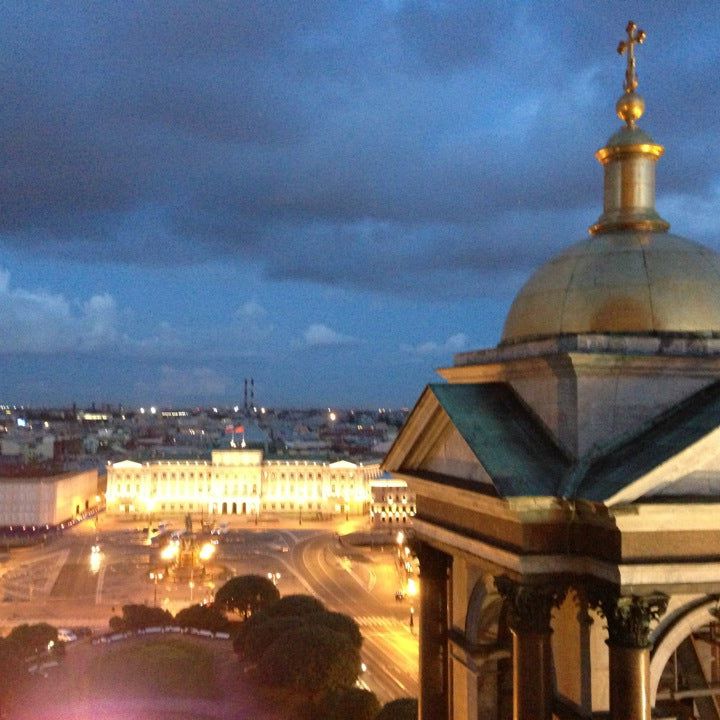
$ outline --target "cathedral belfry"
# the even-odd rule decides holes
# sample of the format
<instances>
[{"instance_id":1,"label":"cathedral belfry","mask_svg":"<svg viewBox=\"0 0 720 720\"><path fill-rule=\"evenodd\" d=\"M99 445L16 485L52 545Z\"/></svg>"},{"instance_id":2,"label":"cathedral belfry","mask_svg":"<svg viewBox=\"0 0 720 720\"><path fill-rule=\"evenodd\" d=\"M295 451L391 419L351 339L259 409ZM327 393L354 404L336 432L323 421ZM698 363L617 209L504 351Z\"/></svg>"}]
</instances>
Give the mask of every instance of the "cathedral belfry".
<instances>
[{"instance_id":1,"label":"cathedral belfry","mask_svg":"<svg viewBox=\"0 0 720 720\"><path fill-rule=\"evenodd\" d=\"M445 382L426 387L385 459L383 467L406 480L418 499L415 527L420 565L420 720L599 718L650 720L652 709L662 718L720 718L720 400L720 256L707 247L673 234L655 207L655 170L664 148L638 126L646 106L638 91L636 51L647 35L631 21L617 50L626 58L625 83L615 109L623 124L596 154L604 173L603 210L587 236L548 261L531 276L512 303L498 347L456 354L453 366L439 370Z\"/></svg>"}]
</instances>

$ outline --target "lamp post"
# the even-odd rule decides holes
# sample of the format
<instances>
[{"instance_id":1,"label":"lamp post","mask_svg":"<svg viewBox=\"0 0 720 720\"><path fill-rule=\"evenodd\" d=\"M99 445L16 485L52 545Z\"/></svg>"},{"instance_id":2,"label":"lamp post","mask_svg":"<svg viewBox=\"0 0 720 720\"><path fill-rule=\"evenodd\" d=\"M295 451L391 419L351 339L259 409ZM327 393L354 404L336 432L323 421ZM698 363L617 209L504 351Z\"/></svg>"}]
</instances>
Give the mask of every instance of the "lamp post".
<instances>
[{"instance_id":1,"label":"lamp post","mask_svg":"<svg viewBox=\"0 0 720 720\"><path fill-rule=\"evenodd\" d=\"M279 572L268 572L267 575L268 579L272 581L273 585L277 586L278 582L281 578L281 573Z\"/></svg>"},{"instance_id":2,"label":"lamp post","mask_svg":"<svg viewBox=\"0 0 720 720\"><path fill-rule=\"evenodd\" d=\"M414 614L415 616L414 599L418 593L418 589L417 582L413 577L409 578L407 584L408 594L411 603L410 608L409 626L411 634L414 634Z\"/></svg>"},{"instance_id":3,"label":"lamp post","mask_svg":"<svg viewBox=\"0 0 720 720\"><path fill-rule=\"evenodd\" d=\"M163 579L164 575L161 571L152 571L149 573L149 577L154 583L154 599L153 606L157 608L157 587L158 581Z\"/></svg>"}]
</instances>

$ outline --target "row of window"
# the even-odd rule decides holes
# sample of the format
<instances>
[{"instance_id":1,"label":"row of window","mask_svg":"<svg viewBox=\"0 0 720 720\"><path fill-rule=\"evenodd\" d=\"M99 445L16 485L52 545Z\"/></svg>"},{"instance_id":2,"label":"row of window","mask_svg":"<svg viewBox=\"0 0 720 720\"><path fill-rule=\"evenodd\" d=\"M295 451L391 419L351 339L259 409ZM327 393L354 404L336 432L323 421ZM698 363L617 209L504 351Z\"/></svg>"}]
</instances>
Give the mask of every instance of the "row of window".
<instances>
[{"instance_id":1,"label":"row of window","mask_svg":"<svg viewBox=\"0 0 720 720\"><path fill-rule=\"evenodd\" d=\"M380 513L385 514L385 513L397 515L401 513L405 514L406 513L414 514L415 510L415 506L411 505L403 507L402 510L398 510L396 506L377 505L373 505L371 510L375 513Z\"/></svg>"},{"instance_id":2,"label":"row of window","mask_svg":"<svg viewBox=\"0 0 720 720\"><path fill-rule=\"evenodd\" d=\"M286 475L284 472L278 473L271 472L266 475L266 480L285 480L285 479L302 481L309 480L323 480L322 472L313 473L309 472L306 474L302 472L296 474L291 472ZM187 475L184 472L174 473L176 472L151 472L153 479L169 480L185 480ZM331 472L330 480L342 479L355 480L355 474L351 473L344 477ZM117 478L120 482L127 479L132 479L134 473L128 473L116 472ZM219 479L229 474L235 474L232 470L227 473L216 473L211 476L215 479ZM208 476L208 472L198 472L198 479L204 480ZM187 477L190 481L195 480L195 472L188 472Z\"/></svg>"},{"instance_id":3,"label":"row of window","mask_svg":"<svg viewBox=\"0 0 720 720\"><path fill-rule=\"evenodd\" d=\"M316 510L322 510L322 503L316 503L314 509L312 503L296 505L294 502L286 503L271 503L262 503L262 510L305 510L309 511ZM159 507L160 512L180 512L201 510L205 506L198 506L196 509L195 503L178 503L177 505L173 503L162 503ZM223 508L215 507L213 512L225 514L237 514L238 510L237 503L233 503L229 508L227 503L223 503ZM128 513L137 511L133 504L121 504L119 507L120 512ZM240 512L245 513L254 511L252 508L248 509L243 502L243 506Z\"/></svg>"},{"instance_id":4,"label":"row of window","mask_svg":"<svg viewBox=\"0 0 720 720\"><path fill-rule=\"evenodd\" d=\"M268 494L275 494L284 495L286 486L281 484L276 490L270 486L268 488ZM341 495L354 490L354 484L346 485L344 484L339 486ZM318 483L316 489L315 496L323 496L322 484ZM306 486L299 486L299 494L311 494ZM125 483L125 494L131 494L131 483ZM295 486L291 484L287 486L288 490L288 494L292 495L295 491ZM336 495L338 486L332 484L330 490L331 495ZM135 484L135 493L139 495L141 492L141 484ZM201 495L204 491L202 486L197 486L196 492ZM252 485L252 495L257 495L257 485ZM237 495L239 486L235 485L231 494ZM229 486L224 485L224 495L229 495ZM243 495L248 495L248 484L243 487ZM158 491L156 486L153 486L150 494L155 495ZM207 484L205 492L211 493L211 486ZM176 488L176 491L180 492L181 488Z\"/></svg>"}]
</instances>

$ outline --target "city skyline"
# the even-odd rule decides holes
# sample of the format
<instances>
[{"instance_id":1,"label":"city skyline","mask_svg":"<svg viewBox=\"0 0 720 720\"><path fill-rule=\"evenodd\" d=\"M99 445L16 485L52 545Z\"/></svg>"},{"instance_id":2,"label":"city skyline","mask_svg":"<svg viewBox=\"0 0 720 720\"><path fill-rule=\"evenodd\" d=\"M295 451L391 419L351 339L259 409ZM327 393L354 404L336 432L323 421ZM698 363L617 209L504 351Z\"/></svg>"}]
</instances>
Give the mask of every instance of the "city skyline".
<instances>
[{"instance_id":1,"label":"city skyline","mask_svg":"<svg viewBox=\"0 0 720 720\"><path fill-rule=\"evenodd\" d=\"M533 269L584 234L601 212L602 171L592 155L620 125L613 104L622 91L624 60L611 57L629 18L649 32L638 63L640 90L648 106L641 125L670 150L658 168L658 209L677 232L719 250L713 102L720 82L714 70L720 9L713 6L627 3L553 5L398 2L346 6L338 3L245 3L237 7L129 3L40 7L9 2L0 29L3 99L0 116L3 170L0 174L0 401L49 406L108 401L151 405L231 404L242 397L244 377L255 377L257 402L271 406L407 406L457 351L496 345L512 298Z\"/></svg>"}]
</instances>

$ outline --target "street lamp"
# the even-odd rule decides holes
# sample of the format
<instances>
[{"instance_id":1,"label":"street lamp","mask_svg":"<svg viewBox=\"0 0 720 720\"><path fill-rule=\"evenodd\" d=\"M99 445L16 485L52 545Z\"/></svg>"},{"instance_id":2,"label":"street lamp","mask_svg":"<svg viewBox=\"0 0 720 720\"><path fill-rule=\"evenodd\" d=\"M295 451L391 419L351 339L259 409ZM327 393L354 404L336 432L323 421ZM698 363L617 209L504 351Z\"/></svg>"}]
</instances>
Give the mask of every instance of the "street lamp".
<instances>
[{"instance_id":1,"label":"street lamp","mask_svg":"<svg viewBox=\"0 0 720 720\"><path fill-rule=\"evenodd\" d=\"M179 552L179 545L175 542L171 542L162 549L160 554L162 559L168 562L172 561L178 556Z\"/></svg>"},{"instance_id":2,"label":"street lamp","mask_svg":"<svg viewBox=\"0 0 720 720\"><path fill-rule=\"evenodd\" d=\"M410 598L411 605L410 606L410 612L409 625L411 633L414 633L414 616L415 612L414 603L414 599L418 593L418 585L416 579L412 578L408 578L407 587L408 595Z\"/></svg>"},{"instance_id":3,"label":"street lamp","mask_svg":"<svg viewBox=\"0 0 720 720\"><path fill-rule=\"evenodd\" d=\"M278 582L281 578L281 573L279 572L268 572L267 575L268 579L272 581L273 585L277 586Z\"/></svg>"},{"instance_id":4,"label":"street lamp","mask_svg":"<svg viewBox=\"0 0 720 720\"><path fill-rule=\"evenodd\" d=\"M158 581L163 579L164 575L161 571L152 571L149 573L149 577L154 583L154 598L153 607L157 607L157 585Z\"/></svg>"},{"instance_id":5,"label":"street lamp","mask_svg":"<svg viewBox=\"0 0 720 720\"><path fill-rule=\"evenodd\" d=\"M211 559L214 554L216 550L216 546L211 543L205 543L200 549L198 556L201 561L205 562Z\"/></svg>"}]
</instances>

